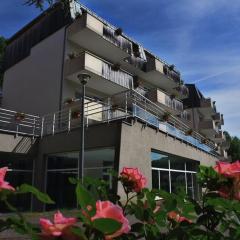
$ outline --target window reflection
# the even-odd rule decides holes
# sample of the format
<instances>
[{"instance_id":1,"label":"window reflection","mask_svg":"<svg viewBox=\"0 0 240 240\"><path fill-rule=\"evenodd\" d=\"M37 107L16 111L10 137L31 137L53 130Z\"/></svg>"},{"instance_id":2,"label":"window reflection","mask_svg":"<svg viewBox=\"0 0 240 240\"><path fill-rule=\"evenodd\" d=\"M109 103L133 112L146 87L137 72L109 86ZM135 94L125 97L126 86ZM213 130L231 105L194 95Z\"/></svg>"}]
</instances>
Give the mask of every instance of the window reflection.
<instances>
[{"instance_id":1,"label":"window reflection","mask_svg":"<svg viewBox=\"0 0 240 240\"><path fill-rule=\"evenodd\" d=\"M152 187L156 189L161 189L169 192L176 193L180 191L184 191L191 197L196 199L199 197L198 191L198 187L196 179L196 173L198 168L199 162L181 157L164 153L155 152L151 152L152 168Z\"/></svg>"},{"instance_id":2,"label":"window reflection","mask_svg":"<svg viewBox=\"0 0 240 240\"><path fill-rule=\"evenodd\" d=\"M49 195L56 203L55 205L51 205L47 206L47 210L59 208L76 208L75 190L75 186L69 183L69 178L71 177L76 178L78 173L78 164L79 152L67 152L65 153L59 153L48 155L47 168L47 188L46 190ZM114 148L105 148L103 149L93 149L85 151L84 174L85 177L91 177L99 179L103 179L110 182L110 188L112 181L109 171L113 169L114 163L115 152Z\"/></svg>"}]
</instances>

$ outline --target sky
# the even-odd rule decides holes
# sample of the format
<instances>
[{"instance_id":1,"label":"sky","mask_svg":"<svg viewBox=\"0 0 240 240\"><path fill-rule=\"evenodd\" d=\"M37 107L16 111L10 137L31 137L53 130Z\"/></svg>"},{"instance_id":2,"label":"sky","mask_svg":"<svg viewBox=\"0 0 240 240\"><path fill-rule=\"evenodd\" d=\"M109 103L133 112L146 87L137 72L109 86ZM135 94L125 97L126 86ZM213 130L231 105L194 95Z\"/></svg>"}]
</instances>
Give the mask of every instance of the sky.
<instances>
[{"instance_id":1,"label":"sky","mask_svg":"<svg viewBox=\"0 0 240 240\"><path fill-rule=\"evenodd\" d=\"M229 131L231 135L235 135L240 136L240 89L240 0L234 0L134 0L123 0L119 1L107 0L83 0L80 2L114 25L122 28L124 32L161 58L174 65L180 70L182 77L186 83L196 83L198 87L206 97L210 97L216 102L218 111L224 114L225 124L222 129ZM23 5L24 0L0 0L0 34L8 38L41 12L40 10Z\"/></svg>"}]
</instances>

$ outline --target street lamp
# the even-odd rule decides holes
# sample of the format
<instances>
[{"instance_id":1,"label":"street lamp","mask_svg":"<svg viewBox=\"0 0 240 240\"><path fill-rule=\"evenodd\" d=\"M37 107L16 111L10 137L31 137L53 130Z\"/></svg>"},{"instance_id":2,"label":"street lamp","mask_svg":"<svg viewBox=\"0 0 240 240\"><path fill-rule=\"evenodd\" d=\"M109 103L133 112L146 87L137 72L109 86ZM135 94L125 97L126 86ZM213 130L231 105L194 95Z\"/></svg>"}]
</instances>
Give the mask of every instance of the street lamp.
<instances>
[{"instance_id":1,"label":"street lamp","mask_svg":"<svg viewBox=\"0 0 240 240\"><path fill-rule=\"evenodd\" d=\"M80 131L81 139L81 146L79 154L78 165L78 178L82 180L83 183L84 171L84 160L85 138L84 140L85 134L85 111L84 107L85 93L85 87L88 81L91 77L91 76L85 73L82 73L77 76L82 86L82 90L81 107L80 111L81 119L81 127Z\"/></svg>"}]
</instances>

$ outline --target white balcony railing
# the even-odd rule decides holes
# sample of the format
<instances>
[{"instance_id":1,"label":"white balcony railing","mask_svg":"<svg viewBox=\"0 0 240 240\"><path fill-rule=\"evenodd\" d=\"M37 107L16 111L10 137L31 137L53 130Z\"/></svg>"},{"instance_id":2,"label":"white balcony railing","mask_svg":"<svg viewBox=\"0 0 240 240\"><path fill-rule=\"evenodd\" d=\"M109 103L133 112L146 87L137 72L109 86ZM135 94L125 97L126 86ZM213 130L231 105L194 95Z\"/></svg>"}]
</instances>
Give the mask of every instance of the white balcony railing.
<instances>
[{"instance_id":1,"label":"white balcony railing","mask_svg":"<svg viewBox=\"0 0 240 240\"><path fill-rule=\"evenodd\" d=\"M109 98L98 101L90 98L86 98L85 103L85 122L86 126L113 121L119 119L125 119L130 117L134 117L180 140L190 144L195 147L212 154L216 155L215 144L207 139L197 132L193 131L179 119L171 115L167 120L162 118L166 111L142 95L133 90L129 90L118 94L116 94ZM4 109L0 109L0 120L1 126L0 130L12 133L26 135L34 137L50 135L53 135L60 132L68 132L81 126L80 118L81 114L81 104L77 102L72 106L70 105L57 112L46 115L42 117L26 114L22 114Z\"/></svg>"},{"instance_id":2,"label":"white balcony railing","mask_svg":"<svg viewBox=\"0 0 240 240\"><path fill-rule=\"evenodd\" d=\"M2 132L11 133L17 135L24 135L29 136L36 137L40 136L41 128L41 117L34 115L14 111L2 108L0 108L0 131Z\"/></svg>"}]
</instances>

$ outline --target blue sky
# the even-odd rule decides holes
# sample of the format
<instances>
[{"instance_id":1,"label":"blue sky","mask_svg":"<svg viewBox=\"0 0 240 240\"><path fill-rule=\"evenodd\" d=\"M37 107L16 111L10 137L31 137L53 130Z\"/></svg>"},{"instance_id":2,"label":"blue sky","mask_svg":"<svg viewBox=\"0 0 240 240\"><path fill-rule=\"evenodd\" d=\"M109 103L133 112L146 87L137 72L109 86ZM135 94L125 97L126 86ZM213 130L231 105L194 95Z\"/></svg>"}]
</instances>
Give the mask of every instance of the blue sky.
<instances>
[{"instance_id":1,"label":"blue sky","mask_svg":"<svg viewBox=\"0 0 240 240\"><path fill-rule=\"evenodd\" d=\"M157 55L170 63L175 64L180 71L186 83L197 83L197 85L207 98L209 96L216 100L218 110L224 114L225 124L223 128L229 131L233 135L240 136L240 64L240 0L167 0L125 0L118 1L108 0L82 0L81 2L115 25L123 28L124 32L135 39ZM33 7L28 7L23 5L24 0L0 0L0 34L8 38L32 19L40 12Z\"/></svg>"}]
</instances>

